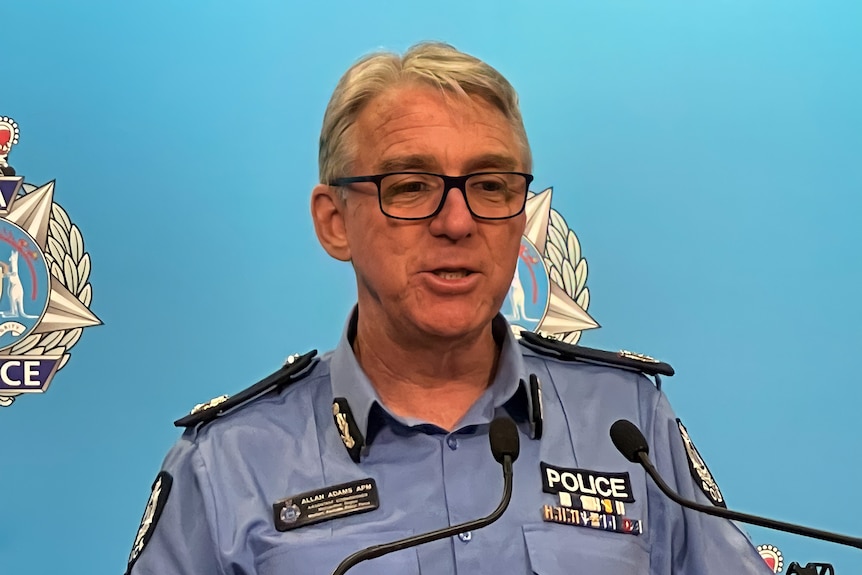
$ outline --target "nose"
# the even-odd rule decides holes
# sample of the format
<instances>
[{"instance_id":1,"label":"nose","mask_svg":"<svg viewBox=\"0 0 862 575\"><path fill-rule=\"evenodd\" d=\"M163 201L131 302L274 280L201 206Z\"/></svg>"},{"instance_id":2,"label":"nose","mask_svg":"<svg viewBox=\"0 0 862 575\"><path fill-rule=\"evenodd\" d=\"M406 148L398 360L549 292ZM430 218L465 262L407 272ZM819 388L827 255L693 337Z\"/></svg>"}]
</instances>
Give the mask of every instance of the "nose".
<instances>
[{"instance_id":1,"label":"nose","mask_svg":"<svg viewBox=\"0 0 862 575\"><path fill-rule=\"evenodd\" d=\"M447 192L442 208L431 220L430 231L437 236L445 236L455 240L469 236L475 228L476 223L467 205L465 193L457 187L451 187Z\"/></svg>"}]
</instances>

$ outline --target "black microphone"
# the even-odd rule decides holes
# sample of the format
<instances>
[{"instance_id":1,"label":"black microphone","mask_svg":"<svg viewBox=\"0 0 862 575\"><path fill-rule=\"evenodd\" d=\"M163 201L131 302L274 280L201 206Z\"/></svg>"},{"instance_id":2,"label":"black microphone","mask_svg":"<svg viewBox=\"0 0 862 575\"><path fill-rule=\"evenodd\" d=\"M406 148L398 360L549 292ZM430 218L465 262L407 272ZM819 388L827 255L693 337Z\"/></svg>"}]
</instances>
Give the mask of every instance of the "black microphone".
<instances>
[{"instance_id":1,"label":"black microphone","mask_svg":"<svg viewBox=\"0 0 862 575\"><path fill-rule=\"evenodd\" d=\"M489 434L490 446L494 459L503 466L504 490L502 500L496 509L486 517L392 542L373 546L360 550L344 559L334 571L332 575L344 575L348 569L361 562L393 552L485 527L498 519L508 507L512 495L513 475L512 465L519 455L519 438L516 426L510 419L501 417L493 420L490 425Z\"/></svg>"},{"instance_id":2,"label":"black microphone","mask_svg":"<svg viewBox=\"0 0 862 575\"><path fill-rule=\"evenodd\" d=\"M834 568L831 564L825 563L807 563L805 567L800 566L797 562L792 562L789 566L787 573L787 575L834 575Z\"/></svg>"},{"instance_id":3,"label":"black microphone","mask_svg":"<svg viewBox=\"0 0 862 575\"><path fill-rule=\"evenodd\" d=\"M632 422L625 420L618 420L610 427L610 436L613 443L626 459L642 466L664 494L679 505L714 516L795 534L850 546L862 549L862 539L755 516L718 507L700 504L683 498L666 484L653 465L648 455L650 446L641 432Z\"/></svg>"}]
</instances>

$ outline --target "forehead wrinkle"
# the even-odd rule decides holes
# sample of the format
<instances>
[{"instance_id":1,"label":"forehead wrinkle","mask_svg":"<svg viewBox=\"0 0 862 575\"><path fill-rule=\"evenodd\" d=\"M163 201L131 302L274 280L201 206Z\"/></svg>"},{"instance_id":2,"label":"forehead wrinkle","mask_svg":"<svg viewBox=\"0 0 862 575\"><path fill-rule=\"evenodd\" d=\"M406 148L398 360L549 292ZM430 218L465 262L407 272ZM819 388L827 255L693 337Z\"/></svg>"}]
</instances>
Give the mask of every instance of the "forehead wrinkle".
<instances>
[{"instance_id":1,"label":"forehead wrinkle","mask_svg":"<svg viewBox=\"0 0 862 575\"><path fill-rule=\"evenodd\" d=\"M383 140L388 137L397 137L403 132L409 132L418 128L435 128L446 127L445 123L439 122L431 123L426 120L423 122L424 114L418 113L405 114L401 116L396 120L385 120L373 128L369 134L377 140ZM411 121L406 119L412 116L420 116L419 121ZM398 120L406 120L406 122L399 125Z\"/></svg>"},{"instance_id":2,"label":"forehead wrinkle","mask_svg":"<svg viewBox=\"0 0 862 575\"><path fill-rule=\"evenodd\" d=\"M407 123L391 129L391 133L396 133L405 129L411 129L419 125L430 127L446 126L446 120L429 113L421 107L424 96L409 98L397 98L395 88L392 92L384 92L374 102L374 109L370 111L372 116L377 114L379 121L373 128L372 134L387 130L391 124ZM456 102L446 101L446 108L448 120L456 124L469 125L477 123L474 117L478 109L477 102L471 99Z\"/></svg>"},{"instance_id":3,"label":"forehead wrinkle","mask_svg":"<svg viewBox=\"0 0 862 575\"><path fill-rule=\"evenodd\" d=\"M439 159L432 154L422 153L422 139L415 136L412 132L417 128L417 124L410 124L387 130L390 126L385 124L377 127L374 132L385 132L374 138L381 143L390 140L381 151L379 158L375 160L375 167L382 172L397 171L404 169L438 170L442 169ZM498 169L505 171L513 171L522 165L520 149L512 149L511 143L507 137L511 135L508 129L503 133L498 133L499 127L491 123L478 121L471 124L463 121L458 123L465 137L480 141L471 134L479 131L478 126L486 127L486 131L480 139L486 143L498 144L499 148L495 145L485 152L468 159L464 162L464 169L469 172L479 168ZM450 129L450 124L442 123L424 124L422 128L439 128ZM409 148L416 148L411 144L418 141L419 147L414 154L402 149L406 143ZM386 157L394 148L395 152L390 158ZM407 117L416 114L405 114L401 117Z\"/></svg>"},{"instance_id":4,"label":"forehead wrinkle","mask_svg":"<svg viewBox=\"0 0 862 575\"><path fill-rule=\"evenodd\" d=\"M461 174L484 170L515 171L519 168L525 168L523 154L515 131L507 120L502 126L491 116L495 110L484 100L477 98L459 98L454 101L444 93L444 107L437 107L439 94L430 93L423 87L417 92L410 86L386 91L374 98L360 115L356 125L367 150L372 154L365 157L365 169L380 173L396 171L429 171L442 174L444 162L448 165L449 146L434 153L426 147L426 130L444 129L447 133L452 129L459 133L458 139L464 142L471 141L480 148L472 147L475 155L460 158L458 166L449 166ZM441 151L445 157L437 157ZM460 141L454 148L460 148ZM430 96L430 105L426 107Z\"/></svg>"},{"instance_id":5,"label":"forehead wrinkle","mask_svg":"<svg viewBox=\"0 0 862 575\"><path fill-rule=\"evenodd\" d=\"M392 124L400 124L406 121L406 127L410 127L428 122L433 117L422 107L418 101L413 101L413 98L395 98L395 94L384 93L371 102L368 108L366 117L368 121L374 123L373 132L384 130Z\"/></svg>"}]
</instances>

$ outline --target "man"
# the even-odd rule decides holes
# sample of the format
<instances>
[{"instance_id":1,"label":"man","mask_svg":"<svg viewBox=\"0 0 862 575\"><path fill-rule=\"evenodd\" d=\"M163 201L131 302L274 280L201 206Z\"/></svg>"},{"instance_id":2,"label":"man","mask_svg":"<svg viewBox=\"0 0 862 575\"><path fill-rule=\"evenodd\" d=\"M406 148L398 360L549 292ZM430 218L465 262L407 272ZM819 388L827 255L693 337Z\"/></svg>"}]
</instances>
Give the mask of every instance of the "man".
<instances>
[{"instance_id":1,"label":"man","mask_svg":"<svg viewBox=\"0 0 862 575\"><path fill-rule=\"evenodd\" d=\"M320 142L320 184L312 191L311 210L318 238L329 255L353 265L359 298L337 348L321 357L293 356L281 371L232 398L219 398L178 422L187 430L168 456L157 479L129 561L130 574L329 574L343 558L362 548L486 516L498 505L502 488L501 471L488 450L488 422L499 416L516 422L522 447L514 468L515 495L501 520L485 528L360 563L350 573L422 574L635 573L768 573L765 563L734 524L680 509L657 491L639 467L629 464L611 445L607 430L616 419L630 419L646 433L657 467L685 496L721 504L721 495L707 471L693 475L694 450L663 395L641 371L668 372L669 366L621 359L532 336L517 339L499 311L512 281L525 224L524 206L530 182L531 155L513 88L497 71L477 59L440 44L420 44L403 55L373 54L354 65L341 79L326 110Z\"/></svg>"}]
</instances>

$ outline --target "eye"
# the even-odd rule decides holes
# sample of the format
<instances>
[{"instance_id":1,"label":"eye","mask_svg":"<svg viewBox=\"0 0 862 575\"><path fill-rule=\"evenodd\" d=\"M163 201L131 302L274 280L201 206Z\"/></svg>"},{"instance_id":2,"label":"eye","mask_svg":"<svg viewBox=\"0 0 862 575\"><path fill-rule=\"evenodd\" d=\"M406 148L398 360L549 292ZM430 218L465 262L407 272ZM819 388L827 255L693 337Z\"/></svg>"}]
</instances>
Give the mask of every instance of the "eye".
<instances>
[{"instance_id":1,"label":"eye","mask_svg":"<svg viewBox=\"0 0 862 575\"><path fill-rule=\"evenodd\" d=\"M389 187L390 191L395 194L412 193L427 191L428 187L426 182L419 180L406 180L396 183Z\"/></svg>"},{"instance_id":2,"label":"eye","mask_svg":"<svg viewBox=\"0 0 862 575\"><path fill-rule=\"evenodd\" d=\"M468 185L472 192L486 194L503 194L507 193L510 187L503 175L497 174L484 174L475 176L470 179Z\"/></svg>"},{"instance_id":3,"label":"eye","mask_svg":"<svg viewBox=\"0 0 862 575\"><path fill-rule=\"evenodd\" d=\"M483 190L488 191L497 191L506 188L502 182L490 180L484 180L479 183Z\"/></svg>"},{"instance_id":4,"label":"eye","mask_svg":"<svg viewBox=\"0 0 862 575\"><path fill-rule=\"evenodd\" d=\"M437 177L420 174L411 174L406 173L387 176L381 183L381 189L385 198L391 199L397 197L412 196L436 191L440 186Z\"/></svg>"}]
</instances>

